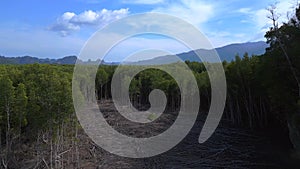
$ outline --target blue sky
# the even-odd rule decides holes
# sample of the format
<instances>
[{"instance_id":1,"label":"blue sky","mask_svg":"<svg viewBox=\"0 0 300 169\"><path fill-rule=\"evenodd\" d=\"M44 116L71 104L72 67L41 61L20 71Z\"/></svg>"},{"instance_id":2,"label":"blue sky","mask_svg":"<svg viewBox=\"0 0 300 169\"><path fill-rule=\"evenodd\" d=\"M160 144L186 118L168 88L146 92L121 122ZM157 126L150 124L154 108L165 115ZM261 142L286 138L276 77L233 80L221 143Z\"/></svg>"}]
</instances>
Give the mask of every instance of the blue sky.
<instances>
[{"instance_id":1,"label":"blue sky","mask_svg":"<svg viewBox=\"0 0 300 169\"><path fill-rule=\"evenodd\" d=\"M0 55L9 56L21 56L28 55L43 58L59 58L70 55L78 55L81 49L85 43L94 32L117 19L125 17L134 14L146 12L158 12L165 13L179 17L191 23L199 29L211 42L214 47L218 47L233 43L264 40L264 34L270 25L265 8L269 5L274 3L274 0L214 0L214 1L202 0L100 0L8 0L0 1ZM186 51L186 47L180 47L177 42L170 42L166 43L166 38L136 37L120 45L112 56L111 61L118 61L120 55L128 55L136 45L143 43L152 44L150 48L159 48L167 44L166 48L172 52L177 53ZM281 15L280 21L286 21L286 11L291 11L296 1L282 0L277 0L278 11Z\"/></svg>"}]
</instances>

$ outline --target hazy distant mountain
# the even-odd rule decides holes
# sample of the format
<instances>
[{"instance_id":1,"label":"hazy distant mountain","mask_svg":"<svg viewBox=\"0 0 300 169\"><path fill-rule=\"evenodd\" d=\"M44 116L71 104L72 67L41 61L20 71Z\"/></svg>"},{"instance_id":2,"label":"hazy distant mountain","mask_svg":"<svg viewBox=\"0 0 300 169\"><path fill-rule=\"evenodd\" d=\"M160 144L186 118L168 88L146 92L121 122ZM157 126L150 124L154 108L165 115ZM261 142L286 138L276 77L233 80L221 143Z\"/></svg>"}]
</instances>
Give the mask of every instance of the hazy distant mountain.
<instances>
[{"instance_id":1,"label":"hazy distant mountain","mask_svg":"<svg viewBox=\"0 0 300 169\"><path fill-rule=\"evenodd\" d=\"M77 57L75 56L69 56L59 59L42 59L34 57L29 56L17 57L8 57L0 56L0 64L31 64L35 63L50 64L75 64L77 59Z\"/></svg>"},{"instance_id":2,"label":"hazy distant mountain","mask_svg":"<svg viewBox=\"0 0 300 169\"><path fill-rule=\"evenodd\" d=\"M261 42L253 42L237 44L233 44L218 48L215 49L223 62L225 60L231 62L235 57L238 53L241 57L246 52L250 55L248 56L255 55L260 55L265 53L265 49L269 46L265 42L259 41ZM0 64L31 64L35 63L54 64L75 64L77 60L77 56L68 56L63 58L57 59L42 59L34 57L29 56L17 57L8 57L0 56ZM190 61L201 61L196 54L197 53L202 56L209 57L214 54L213 50L200 49L192 51L186 53L176 54L181 60L185 61L189 60ZM139 64L143 65L154 64L165 64L172 63L180 61L178 58L173 55L169 55L165 56L162 56L147 60L131 63L126 64ZM99 63L99 60L95 61L85 61L85 62L78 60L84 64L95 64ZM111 62L113 63L106 62L102 62L102 64L115 65L119 64L119 62Z\"/></svg>"},{"instance_id":3,"label":"hazy distant mountain","mask_svg":"<svg viewBox=\"0 0 300 169\"><path fill-rule=\"evenodd\" d=\"M77 60L77 57L75 56L69 56L59 59L57 59L56 62L58 64L75 64Z\"/></svg>"},{"instance_id":4,"label":"hazy distant mountain","mask_svg":"<svg viewBox=\"0 0 300 169\"><path fill-rule=\"evenodd\" d=\"M242 57L246 52L250 55L248 56L257 55L261 55L265 53L265 49L269 46L266 42L260 41L258 42L252 42L237 44L233 44L218 48L215 49L219 56L222 61L227 61L229 62L235 59L235 57L237 54ZM213 50L199 49L198 50L192 51L185 53L177 54L177 55L181 60L185 61L189 60L190 61L196 61L200 62L201 61L196 54L196 53L207 58L208 58L214 54ZM180 61L178 58L173 55L168 55L166 56L162 56L147 60L140 61L132 63L127 63L130 64L139 64L143 65L156 64L165 64L172 63Z\"/></svg>"},{"instance_id":5,"label":"hazy distant mountain","mask_svg":"<svg viewBox=\"0 0 300 169\"><path fill-rule=\"evenodd\" d=\"M10 57L0 56L0 64L32 64L36 63L45 64L60 64L69 65L73 65L77 62L83 64L98 65L100 62L100 60L92 61L94 60L83 61L79 59L77 61L77 57L75 56L67 56L62 58L56 59L48 59L50 58L42 59L38 58L29 56L17 57ZM117 65L120 63L118 62L101 62L101 64L112 65Z\"/></svg>"}]
</instances>

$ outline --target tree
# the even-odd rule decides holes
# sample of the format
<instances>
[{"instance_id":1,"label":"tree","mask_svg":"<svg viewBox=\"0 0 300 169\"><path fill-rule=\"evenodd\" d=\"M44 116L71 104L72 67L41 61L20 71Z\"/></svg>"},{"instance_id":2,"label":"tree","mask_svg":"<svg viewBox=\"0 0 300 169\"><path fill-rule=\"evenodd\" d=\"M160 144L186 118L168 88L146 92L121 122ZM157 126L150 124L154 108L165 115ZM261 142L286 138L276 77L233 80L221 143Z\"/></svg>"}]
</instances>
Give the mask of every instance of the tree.
<instances>
[{"instance_id":1,"label":"tree","mask_svg":"<svg viewBox=\"0 0 300 169\"><path fill-rule=\"evenodd\" d=\"M19 134L19 138L20 138L22 126L23 127L27 125L27 121L26 117L27 113L27 108L28 98L26 94L26 89L24 84L22 83L20 83L17 87L15 93L14 109L13 118L15 127Z\"/></svg>"},{"instance_id":2,"label":"tree","mask_svg":"<svg viewBox=\"0 0 300 169\"><path fill-rule=\"evenodd\" d=\"M265 83L272 102L283 116L283 119L287 122L288 130L289 128L290 139L297 151L300 152L300 127L299 129L300 121L300 84L299 77L300 65L299 67L300 59L299 55L300 53L299 47L300 41L300 34L299 11L300 5L296 10L296 12L293 18L286 23L279 27L278 24L278 16L276 13L276 8L274 5L267 9L270 13L269 17L273 23L273 27L267 32L265 36L270 46L267 50L264 60L266 78Z\"/></svg>"},{"instance_id":3,"label":"tree","mask_svg":"<svg viewBox=\"0 0 300 169\"><path fill-rule=\"evenodd\" d=\"M278 20L280 16L276 13L276 7L275 5L271 5L267 10L268 10L270 14L268 18L272 20L273 27L271 27L270 31L266 33L265 37L267 38L267 41L270 45L269 51L275 50L279 48L280 48L282 55L285 57L288 64L289 68L298 87L298 99L300 99L300 81L297 73L293 64L292 63L292 57L290 52L288 52L289 43L297 43L297 39L299 40L299 38L294 39L296 35L296 38L298 34L299 37L299 22L297 24L297 20L299 21L299 12L299 8L295 11L297 11L295 15L297 19L298 20L293 19L288 23L284 23L284 25L279 28L278 25Z\"/></svg>"},{"instance_id":4,"label":"tree","mask_svg":"<svg viewBox=\"0 0 300 169\"><path fill-rule=\"evenodd\" d=\"M105 71L104 69L100 68L99 68L96 75L96 90L99 91L100 89L100 95L97 91L97 95L98 95L100 100L102 99L103 95L103 87L106 82L107 84L108 79L108 75Z\"/></svg>"},{"instance_id":5,"label":"tree","mask_svg":"<svg viewBox=\"0 0 300 169\"><path fill-rule=\"evenodd\" d=\"M8 168L9 162L9 157L11 146L11 114L13 109L14 93L14 89L12 81L7 77L0 77L0 86L1 90L0 95L0 112L5 120L4 125L6 122L6 139L5 137L6 140L5 145L6 143L6 148L5 157L2 163L3 163L4 168Z\"/></svg>"}]
</instances>

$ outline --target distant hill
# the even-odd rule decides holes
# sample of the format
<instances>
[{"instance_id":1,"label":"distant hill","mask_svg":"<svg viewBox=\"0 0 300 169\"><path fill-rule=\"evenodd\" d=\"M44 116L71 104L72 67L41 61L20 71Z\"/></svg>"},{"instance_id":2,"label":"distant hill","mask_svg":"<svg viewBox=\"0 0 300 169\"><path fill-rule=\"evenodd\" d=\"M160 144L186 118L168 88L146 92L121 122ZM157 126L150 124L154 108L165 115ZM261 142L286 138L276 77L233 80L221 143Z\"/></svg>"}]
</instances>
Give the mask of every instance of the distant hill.
<instances>
[{"instance_id":1,"label":"distant hill","mask_svg":"<svg viewBox=\"0 0 300 169\"><path fill-rule=\"evenodd\" d=\"M248 56L255 55L260 55L265 53L265 49L269 46L265 42L261 41L259 42L253 42L237 44L233 44L218 48L216 50L222 61L227 61L229 62L235 59L235 57L238 53L241 57L246 52L250 55ZM214 54L213 50L200 49L192 51L186 53L176 54L181 59L179 59L173 55L162 56L147 60L140 61L127 63L128 64L140 65L157 64L165 64L177 62L181 60L185 61L189 60L190 61L196 61L201 62L196 54L197 53L202 56L209 57ZM63 58L57 59L42 59L34 57L29 56L15 57L8 57L0 56L0 64L31 64L35 63L48 64L67 64L71 65L75 64L77 60L77 56L67 56ZM80 60L79 61L84 64L95 64L99 63L99 60L95 61L86 61L84 62ZM105 62L101 62L104 64L111 65L116 65L120 62L111 62L113 63Z\"/></svg>"},{"instance_id":2,"label":"distant hill","mask_svg":"<svg viewBox=\"0 0 300 169\"><path fill-rule=\"evenodd\" d=\"M261 55L265 53L265 49L269 46L266 42L260 41L258 42L252 42L237 44L231 44L223 47L217 48L215 49L219 56L222 62L223 61L227 61L229 62L235 59L235 56L238 55L242 57L246 52L250 55L248 56L257 55ZM201 61L196 54L196 53L200 55L200 56L204 56L208 58L213 55L214 55L214 50L198 49L198 50L192 51L185 53L177 54L177 55L181 60L186 61L196 61L201 62ZM173 55L169 55L165 56L162 56L147 60L144 60L132 63L127 63L130 64L144 65L155 64L165 64L172 63L180 61L178 58Z\"/></svg>"},{"instance_id":3,"label":"distant hill","mask_svg":"<svg viewBox=\"0 0 300 169\"><path fill-rule=\"evenodd\" d=\"M10 57L0 56L0 64L32 64L36 63L45 64L54 64L71 65L75 65L76 62L83 64L96 65L100 62L100 60L92 61L91 60L85 61L78 59L78 62L76 56L67 56L62 58L56 59L48 59L50 58L43 59L35 57L28 56L16 57ZM111 65L117 65L120 63L118 62L101 62L102 64Z\"/></svg>"},{"instance_id":4,"label":"distant hill","mask_svg":"<svg viewBox=\"0 0 300 169\"><path fill-rule=\"evenodd\" d=\"M0 56L0 64L31 64L35 63L48 64L74 64L76 63L77 57L75 56L69 56L59 59L42 59L34 57L29 56L17 57L8 57Z\"/></svg>"}]
</instances>

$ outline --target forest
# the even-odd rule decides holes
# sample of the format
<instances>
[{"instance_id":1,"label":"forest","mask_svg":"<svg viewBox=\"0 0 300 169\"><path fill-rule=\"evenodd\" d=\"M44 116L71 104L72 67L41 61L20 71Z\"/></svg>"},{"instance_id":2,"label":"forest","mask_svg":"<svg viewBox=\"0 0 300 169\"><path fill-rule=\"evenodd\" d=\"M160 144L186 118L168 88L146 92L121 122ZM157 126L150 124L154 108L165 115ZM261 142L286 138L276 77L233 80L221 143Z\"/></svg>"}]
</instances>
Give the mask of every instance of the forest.
<instances>
[{"instance_id":1,"label":"forest","mask_svg":"<svg viewBox=\"0 0 300 169\"><path fill-rule=\"evenodd\" d=\"M85 153L93 153L93 157L98 155L94 149L95 145L89 140L83 137L83 132L76 118L72 101L72 76L74 65L36 64L18 65L9 64L0 66L0 168L68 168L84 168L83 164ZM275 134L278 138L289 140L294 152L300 157L300 24L300 8L297 8L295 15L287 22L282 25L278 26L274 11L270 8L270 17L274 23L265 36L270 47L266 49L266 53L260 56L250 56L246 53L241 56L237 55L234 61L228 62L223 62L227 83L227 99L223 119L233 126L245 128L255 131L264 131ZM162 89L167 95L167 111L176 111L180 106L180 92L176 83L172 77L166 73L156 69L149 69L139 73L130 83L130 98L133 105L139 109L146 110L149 106L148 94L154 89ZM186 63L193 72L199 87L201 102L200 111L206 112L210 105L210 84L207 72L203 63L186 61ZM112 77L117 65L101 65L98 70L96 78L96 95L99 102L111 99L110 87ZM90 152L81 151L85 144L89 144ZM176 69L177 63L171 65ZM93 161L97 157L89 159Z\"/></svg>"}]
</instances>

